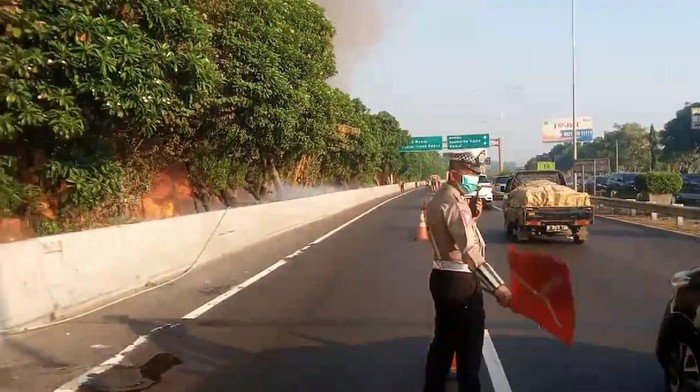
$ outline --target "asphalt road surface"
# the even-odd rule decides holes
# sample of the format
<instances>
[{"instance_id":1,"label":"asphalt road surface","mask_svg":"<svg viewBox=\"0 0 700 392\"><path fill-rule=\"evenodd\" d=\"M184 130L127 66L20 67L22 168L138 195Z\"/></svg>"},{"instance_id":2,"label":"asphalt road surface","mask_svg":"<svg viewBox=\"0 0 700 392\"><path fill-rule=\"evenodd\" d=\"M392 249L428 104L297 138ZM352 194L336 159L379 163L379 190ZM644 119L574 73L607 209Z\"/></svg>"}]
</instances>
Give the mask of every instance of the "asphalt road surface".
<instances>
[{"instance_id":1,"label":"asphalt road surface","mask_svg":"<svg viewBox=\"0 0 700 392\"><path fill-rule=\"evenodd\" d=\"M166 392L251 391L421 391L425 357L432 332L433 310L427 286L431 257L428 243L414 242L423 190L395 199L311 246L305 245L369 209L375 202L282 236L198 270L177 282L68 323L4 339L0 344L0 391L52 391L64 384L65 391L76 390L76 378L127 348L118 367L109 366L80 391L159 391ZM700 249L699 240L649 228L599 219L591 229L589 242L580 246L566 240L537 240L522 246L554 253L570 264L577 310L577 328L574 346L565 347L531 322L497 306L493 298L487 298L487 327L512 391L662 391L661 373L653 355L655 335L666 302L672 291L668 280L674 272L694 266ZM507 281L506 246L501 211L489 210L479 221L486 241L488 258ZM493 390L491 378L498 374L483 367L484 392ZM248 281L232 295L231 288ZM215 300L224 293L231 295L223 301Z\"/></svg>"}]
</instances>

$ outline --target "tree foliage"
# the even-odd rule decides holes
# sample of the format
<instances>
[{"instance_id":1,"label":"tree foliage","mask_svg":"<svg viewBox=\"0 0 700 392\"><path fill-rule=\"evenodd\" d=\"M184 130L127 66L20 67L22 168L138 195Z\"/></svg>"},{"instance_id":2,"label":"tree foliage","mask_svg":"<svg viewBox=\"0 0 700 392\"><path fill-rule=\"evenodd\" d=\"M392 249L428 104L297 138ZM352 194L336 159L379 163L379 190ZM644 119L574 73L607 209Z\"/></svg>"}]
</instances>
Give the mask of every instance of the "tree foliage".
<instances>
[{"instance_id":1,"label":"tree foliage","mask_svg":"<svg viewBox=\"0 0 700 392\"><path fill-rule=\"evenodd\" d=\"M584 143L579 146L578 153L579 159L608 158L611 163L611 169L615 170L616 157L619 159L620 170L648 170L650 164L649 145L649 131L638 123L626 123L624 124L615 124L612 131L608 132L589 143ZM573 167L573 146L570 142L556 145L547 153L530 159L526 164L526 168L531 169L536 168L536 162L540 160L550 160L554 161L558 170L567 171Z\"/></svg>"},{"instance_id":2,"label":"tree foliage","mask_svg":"<svg viewBox=\"0 0 700 392\"><path fill-rule=\"evenodd\" d=\"M666 123L663 130L658 133L652 124L648 130L637 123L616 124L611 132L607 132L590 143L584 143L580 145L578 154L580 158L607 158L611 160L613 170L628 170L632 171L663 170L679 171L683 173L698 169L700 158L700 130L691 130L691 108L700 107L700 102L695 103L687 103L675 113L675 117ZM530 159L526 166L535 167L536 161L548 159L555 160L558 170L570 170L573 165L572 143L555 145L549 152ZM615 167L616 158L619 159L620 168Z\"/></svg>"},{"instance_id":3,"label":"tree foliage","mask_svg":"<svg viewBox=\"0 0 700 392\"><path fill-rule=\"evenodd\" d=\"M148 190L153 174L174 163L185 165L197 196L208 210L216 199L227 202L226 193L239 187L248 190L255 198L264 199L273 186L280 196L283 182L297 182L293 175L303 165L308 184L365 182L385 183L387 176L420 177L439 168L441 160L436 154L400 154L399 147L408 141L409 134L389 112L372 113L361 101L326 83L336 72L332 42L335 32L323 9L312 1L264 0L24 0L0 7L0 79L0 213L4 215L44 215L36 226L52 227L51 231L85 223L85 217L120 216Z\"/></svg>"},{"instance_id":4,"label":"tree foliage","mask_svg":"<svg viewBox=\"0 0 700 392\"><path fill-rule=\"evenodd\" d=\"M659 141L657 133L652 123L649 130L649 143L650 165L650 170L656 170L658 161L659 151Z\"/></svg>"},{"instance_id":5,"label":"tree foliage","mask_svg":"<svg viewBox=\"0 0 700 392\"><path fill-rule=\"evenodd\" d=\"M121 194L132 192L129 170L134 147L145 139L166 136L186 128L199 103L206 101L218 82L218 72L210 57L210 28L185 0L172 0L161 2L134 0L117 2L104 0L48 1L35 0L12 4L0 9L0 26L6 33L0 40L0 154L17 163L14 181L23 176L32 185L40 186L51 198L50 205L65 219L75 218L75 214L92 209L108 201L118 208ZM4 213L18 212L16 207Z\"/></svg>"},{"instance_id":6,"label":"tree foliage","mask_svg":"<svg viewBox=\"0 0 700 392\"><path fill-rule=\"evenodd\" d=\"M682 178L679 173L669 172L663 172L651 171L649 172L643 173L635 178L635 184L640 191L656 194L675 194L681 190L683 182Z\"/></svg>"},{"instance_id":7,"label":"tree foliage","mask_svg":"<svg viewBox=\"0 0 700 392\"><path fill-rule=\"evenodd\" d=\"M402 166L400 172L401 176L410 181L424 180L433 174L439 174L442 178L447 171L449 160L436 152L420 152L418 153L406 153L402 154Z\"/></svg>"},{"instance_id":8,"label":"tree foliage","mask_svg":"<svg viewBox=\"0 0 700 392\"><path fill-rule=\"evenodd\" d=\"M661 159L682 171L686 171L697 165L698 160L700 157L700 131L691 129L691 108L696 107L700 107L700 103L687 104L681 109L676 112L676 117L665 124L664 130L660 132L660 141L663 146L661 154Z\"/></svg>"}]
</instances>

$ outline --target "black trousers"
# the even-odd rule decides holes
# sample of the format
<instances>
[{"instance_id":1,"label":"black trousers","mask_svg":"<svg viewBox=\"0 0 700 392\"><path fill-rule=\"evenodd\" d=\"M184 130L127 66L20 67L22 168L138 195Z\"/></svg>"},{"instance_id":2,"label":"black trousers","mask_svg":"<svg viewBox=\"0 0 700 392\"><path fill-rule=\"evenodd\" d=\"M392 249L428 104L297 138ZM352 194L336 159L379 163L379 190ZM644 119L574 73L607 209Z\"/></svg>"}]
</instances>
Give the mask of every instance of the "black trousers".
<instances>
[{"instance_id":1,"label":"black trousers","mask_svg":"<svg viewBox=\"0 0 700 392\"><path fill-rule=\"evenodd\" d=\"M461 272L435 271L431 272L430 287L435 307L435 320L434 337L430 347L426 363L424 392L444 392L446 387L446 381L451 366L453 355L457 354L457 378L459 386L459 392L481 392L479 373L481 363L484 334L485 318L483 295L480 291L466 293L459 288L465 288L471 285L460 284L460 279L473 279L473 276L466 276Z\"/></svg>"}]
</instances>

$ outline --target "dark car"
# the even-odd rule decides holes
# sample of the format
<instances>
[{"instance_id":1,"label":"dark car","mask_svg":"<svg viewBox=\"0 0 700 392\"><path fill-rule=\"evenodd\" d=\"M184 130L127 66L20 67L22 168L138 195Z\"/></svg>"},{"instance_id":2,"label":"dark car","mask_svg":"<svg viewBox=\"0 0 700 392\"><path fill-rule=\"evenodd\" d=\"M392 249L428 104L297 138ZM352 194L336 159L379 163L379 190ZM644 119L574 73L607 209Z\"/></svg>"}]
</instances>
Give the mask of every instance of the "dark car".
<instances>
[{"instance_id":1,"label":"dark car","mask_svg":"<svg viewBox=\"0 0 700 392\"><path fill-rule=\"evenodd\" d=\"M595 176L595 182L591 178L586 183L585 188L586 192L591 195L598 194L598 195L602 194L606 194L606 187L609 176ZM594 184L595 183L595 187Z\"/></svg>"},{"instance_id":2,"label":"dark car","mask_svg":"<svg viewBox=\"0 0 700 392\"><path fill-rule=\"evenodd\" d=\"M628 199L636 199L637 195L640 192L636 189L635 180L639 174L635 172L619 172L611 175L606 184L605 196Z\"/></svg>"},{"instance_id":3,"label":"dark car","mask_svg":"<svg viewBox=\"0 0 700 392\"><path fill-rule=\"evenodd\" d=\"M682 174L683 182L682 188L679 193L675 195L675 202L690 206L696 206L700 205L700 174Z\"/></svg>"}]
</instances>

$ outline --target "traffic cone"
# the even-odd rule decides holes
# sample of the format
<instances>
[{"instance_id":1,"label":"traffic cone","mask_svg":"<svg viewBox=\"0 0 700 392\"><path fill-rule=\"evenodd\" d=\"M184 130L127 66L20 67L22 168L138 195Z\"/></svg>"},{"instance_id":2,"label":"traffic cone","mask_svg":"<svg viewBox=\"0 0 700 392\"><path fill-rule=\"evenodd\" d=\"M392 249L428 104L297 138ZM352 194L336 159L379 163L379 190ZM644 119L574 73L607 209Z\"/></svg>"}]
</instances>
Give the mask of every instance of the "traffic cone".
<instances>
[{"instance_id":1,"label":"traffic cone","mask_svg":"<svg viewBox=\"0 0 700 392\"><path fill-rule=\"evenodd\" d=\"M457 369L456 352L453 356L452 363L447 377L448 381L453 381L457 380Z\"/></svg>"},{"instance_id":2,"label":"traffic cone","mask_svg":"<svg viewBox=\"0 0 700 392\"><path fill-rule=\"evenodd\" d=\"M418 231L416 239L416 241L425 241L429 240L426 222L425 215L425 209L421 209Z\"/></svg>"}]
</instances>

